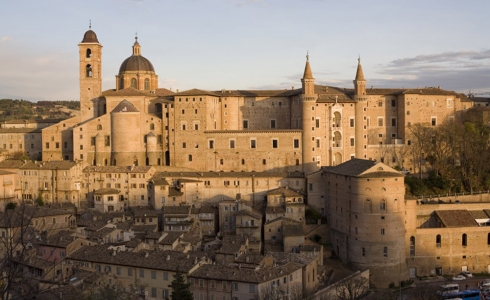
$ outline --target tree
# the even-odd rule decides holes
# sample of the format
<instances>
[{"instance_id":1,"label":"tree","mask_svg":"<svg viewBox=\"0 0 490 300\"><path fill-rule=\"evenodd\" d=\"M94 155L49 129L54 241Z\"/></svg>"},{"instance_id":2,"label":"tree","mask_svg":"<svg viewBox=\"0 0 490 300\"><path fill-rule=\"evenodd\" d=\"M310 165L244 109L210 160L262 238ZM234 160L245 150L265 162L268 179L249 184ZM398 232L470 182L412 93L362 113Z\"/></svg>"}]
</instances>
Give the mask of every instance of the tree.
<instances>
[{"instance_id":1,"label":"tree","mask_svg":"<svg viewBox=\"0 0 490 300\"><path fill-rule=\"evenodd\" d=\"M336 295L335 299L342 300L353 300L360 299L360 297L367 293L369 289L369 279L360 275L356 276L352 276L339 281L334 284L335 288L335 295Z\"/></svg>"},{"instance_id":2,"label":"tree","mask_svg":"<svg viewBox=\"0 0 490 300\"><path fill-rule=\"evenodd\" d=\"M189 288L191 284L186 282L184 278L182 273L178 270L177 271L172 282L171 282L170 286L172 290L171 295L171 299L174 300L193 300L193 295L189 289Z\"/></svg>"}]
</instances>

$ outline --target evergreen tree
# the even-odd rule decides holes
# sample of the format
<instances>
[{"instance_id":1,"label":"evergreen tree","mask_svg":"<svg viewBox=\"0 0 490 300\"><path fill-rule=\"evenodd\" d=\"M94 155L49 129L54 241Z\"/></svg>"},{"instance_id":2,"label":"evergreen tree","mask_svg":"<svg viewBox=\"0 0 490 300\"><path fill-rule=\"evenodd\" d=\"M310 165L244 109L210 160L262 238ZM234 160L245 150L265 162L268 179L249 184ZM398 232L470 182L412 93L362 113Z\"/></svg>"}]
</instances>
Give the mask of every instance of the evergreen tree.
<instances>
[{"instance_id":1,"label":"evergreen tree","mask_svg":"<svg viewBox=\"0 0 490 300\"><path fill-rule=\"evenodd\" d=\"M190 285L190 283L185 282L185 280L181 272L177 270L177 271L173 280L170 285L172 289L171 296L171 300L193 300L193 295L189 289Z\"/></svg>"}]
</instances>

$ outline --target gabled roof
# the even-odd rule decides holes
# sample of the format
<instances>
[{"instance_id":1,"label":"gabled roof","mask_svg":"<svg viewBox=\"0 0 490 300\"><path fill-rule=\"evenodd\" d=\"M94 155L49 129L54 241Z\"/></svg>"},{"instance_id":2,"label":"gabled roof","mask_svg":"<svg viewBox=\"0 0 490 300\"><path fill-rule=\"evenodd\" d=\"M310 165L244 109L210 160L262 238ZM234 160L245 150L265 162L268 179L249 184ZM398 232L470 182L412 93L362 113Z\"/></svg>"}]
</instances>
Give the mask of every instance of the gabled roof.
<instances>
[{"instance_id":1,"label":"gabled roof","mask_svg":"<svg viewBox=\"0 0 490 300\"><path fill-rule=\"evenodd\" d=\"M125 99L124 98L111 112L111 113L128 112L139 112L137 108L129 101Z\"/></svg>"},{"instance_id":2,"label":"gabled roof","mask_svg":"<svg viewBox=\"0 0 490 300\"><path fill-rule=\"evenodd\" d=\"M436 210L435 213L438 218L444 227L476 227L479 225L474 218L471 213L466 210Z\"/></svg>"},{"instance_id":3,"label":"gabled roof","mask_svg":"<svg viewBox=\"0 0 490 300\"><path fill-rule=\"evenodd\" d=\"M163 213L167 215L172 214L187 215L191 214L190 213L191 206L163 206L162 209Z\"/></svg>"},{"instance_id":4,"label":"gabled roof","mask_svg":"<svg viewBox=\"0 0 490 300\"><path fill-rule=\"evenodd\" d=\"M404 175L392 168L380 162L369 160L353 158L339 165L330 167L325 167L322 169L329 173L354 177L403 177Z\"/></svg>"},{"instance_id":5,"label":"gabled roof","mask_svg":"<svg viewBox=\"0 0 490 300\"><path fill-rule=\"evenodd\" d=\"M267 192L267 195L283 195L286 197L302 197L302 196L299 191L296 190L287 186L286 187L282 187L271 190Z\"/></svg>"},{"instance_id":6,"label":"gabled roof","mask_svg":"<svg viewBox=\"0 0 490 300\"><path fill-rule=\"evenodd\" d=\"M104 188L97 190L93 193L96 195L112 195L121 193L119 192L121 191L116 189L110 188Z\"/></svg>"}]
</instances>

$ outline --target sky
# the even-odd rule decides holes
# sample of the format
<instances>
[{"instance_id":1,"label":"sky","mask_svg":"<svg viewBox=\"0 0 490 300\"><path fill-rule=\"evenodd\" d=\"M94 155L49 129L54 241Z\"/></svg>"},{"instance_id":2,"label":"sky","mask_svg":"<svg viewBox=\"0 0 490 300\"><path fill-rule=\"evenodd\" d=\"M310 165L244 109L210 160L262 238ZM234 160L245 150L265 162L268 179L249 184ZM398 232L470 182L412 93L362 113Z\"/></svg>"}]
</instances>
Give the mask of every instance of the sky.
<instances>
[{"instance_id":1,"label":"sky","mask_svg":"<svg viewBox=\"0 0 490 300\"><path fill-rule=\"evenodd\" d=\"M159 78L159 87L182 91L194 88L209 90L233 89L248 90L300 88L307 52L316 84L352 88L359 56L369 88L411 88L431 86L467 94L471 92L478 96L490 95L490 27L488 20L490 1L420 0L403 1L379 0L362 1L346 0L86 0L20 0L3 2L0 12L0 99L51 100L79 100L79 83L78 46L90 24L103 47L102 62L103 90L115 88L115 78L122 62L132 54L132 47L137 33L143 56L151 61Z\"/></svg>"}]
</instances>

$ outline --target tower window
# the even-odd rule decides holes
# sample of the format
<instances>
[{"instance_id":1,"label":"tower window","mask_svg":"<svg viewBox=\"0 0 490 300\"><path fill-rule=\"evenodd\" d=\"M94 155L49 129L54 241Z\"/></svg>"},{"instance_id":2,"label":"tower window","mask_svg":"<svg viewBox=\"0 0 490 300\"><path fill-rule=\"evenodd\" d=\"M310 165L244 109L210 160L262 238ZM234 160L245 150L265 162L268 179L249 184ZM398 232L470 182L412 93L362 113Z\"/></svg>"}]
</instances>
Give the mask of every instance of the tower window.
<instances>
[{"instance_id":1,"label":"tower window","mask_svg":"<svg viewBox=\"0 0 490 300\"><path fill-rule=\"evenodd\" d=\"M92 77L92 67L89 63L86 67L86 77Z\"/></svg>"},{"instance_id":2,"label":"tower window","mask_svg":"<svg viewBox=\"0 0 490 300\"><path fill-rule=\"evenodd\" d=\"M91 49L87 49L86 52L86 58L91 58L92 57L92 53Z\"/></svg>"}]
</instances>

